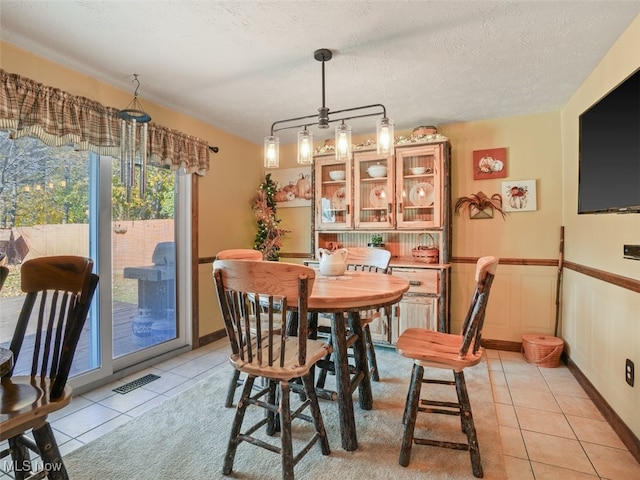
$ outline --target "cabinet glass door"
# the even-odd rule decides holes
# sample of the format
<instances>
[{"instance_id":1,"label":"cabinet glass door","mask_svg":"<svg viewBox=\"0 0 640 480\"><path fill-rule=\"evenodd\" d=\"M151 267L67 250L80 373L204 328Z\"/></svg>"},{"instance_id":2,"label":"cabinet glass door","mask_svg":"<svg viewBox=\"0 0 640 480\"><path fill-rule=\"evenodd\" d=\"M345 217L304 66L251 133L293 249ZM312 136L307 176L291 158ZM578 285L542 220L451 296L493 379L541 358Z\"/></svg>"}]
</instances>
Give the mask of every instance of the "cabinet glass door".
<instances>
[{"instance_id":1,"label":"cabinet glass door","mask_svg":"<svg viewBox=\"0 0 640 480\"><path fill-rule=\"evenodd\" d=\"M343 161L338 161L332 156L315 157L315 214L317 230L351 229L351 207L352 203L351 190L351 165Z\"/></svg>"},{"instance_id":2,"label":"cabinet glass door","mask_svg":"<svg viewBox=\"0 0 640 480\"><path fill-rule=\"evenodd\" d=\"M442 153L440 145L423 145L414 147L396 148L396 184L397 228L438 228L442 226L441 212L442 184Z\"/></svg>"},{"instance_id":3,"label":"cabinet glass door","mask_svg":"<svg viewBox=\"0 0 640 480\"><path fill-rule=\"evenodd\" d=\"M374 152L360 152L354 154L354 222L356 228L379 229L388 229L394 227L393 210L394 181L393 156L379 156Z\"/></svg>"}]
</instances>

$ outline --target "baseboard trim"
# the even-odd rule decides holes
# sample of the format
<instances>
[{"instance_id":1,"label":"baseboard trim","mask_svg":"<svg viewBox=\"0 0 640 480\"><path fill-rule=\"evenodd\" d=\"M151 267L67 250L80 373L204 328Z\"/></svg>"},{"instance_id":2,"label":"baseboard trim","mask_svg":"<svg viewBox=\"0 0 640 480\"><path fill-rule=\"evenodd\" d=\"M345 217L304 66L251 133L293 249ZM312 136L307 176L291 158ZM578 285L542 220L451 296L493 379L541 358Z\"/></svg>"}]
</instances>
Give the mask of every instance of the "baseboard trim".
<instances>
[{"instance_id":1,"label":"baseboard trim","mask_svg":"<svg viewBox=\"0 0 640 480\"><path fill-rule=\"evenodd\" d=\"M222 329L203 336L199 338L199 346L201 347L208 344L212 343L225 337L227 332L223 329Z\"/></svg>"},{"instance_id":2,"label":"baseboard trim","mask_svg":"<svg viewBox=\"0 0 640 480\"><path fill-rule=\"evenodd\" d=\"M593 402L605 419L610 425L633 456L640 464L640 441L611 407L572 360L563 353L563 359L571 372Z\"/></svg>"},{"instance_id":3,"label":"baseboard trim","mask_svg":"<svg viewBox=\"0 0 640 480\"><path fill-rule=\"evenodd\" d=\"M484 348L496 350L508 351L521 352L521 342L508 341L487 339L482 339L481 343Z\"/></svg>"},{"instance_id":4,"label":"baseboard trim","mask_svg":"<svg viewBox=\"0 0 640 480\"><path fill-rule=\"evenodd\" d=\"M569 370L603 416L616 433L632 455L640 464L640 441L616 413L588 379L566 353L562 354L561 360L567 365ZM482 339L482 347L490 349L508 351L521 351L521 342L505 341L500 340Z\"/></svg>"}]
</instances>

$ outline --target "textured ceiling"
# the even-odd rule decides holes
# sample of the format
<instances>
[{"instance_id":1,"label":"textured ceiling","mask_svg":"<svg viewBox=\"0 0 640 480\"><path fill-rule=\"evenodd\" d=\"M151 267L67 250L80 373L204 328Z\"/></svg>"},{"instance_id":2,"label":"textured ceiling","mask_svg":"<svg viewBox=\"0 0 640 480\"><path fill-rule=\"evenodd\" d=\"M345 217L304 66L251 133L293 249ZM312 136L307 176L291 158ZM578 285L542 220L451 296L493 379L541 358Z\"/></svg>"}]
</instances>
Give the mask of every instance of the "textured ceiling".
<instances>
[{"instance_id":1,"label":"textured ceiling","mask_svg":"<svg viewBox=\"0 0 640 480\"><path fill-rule=\"evenodd\" d=\"M321 105L321 64L312 57L317 48L330 48L335 55L326 65L326 106L333 110L382 103L398 129L551 111L561 108L640 11L640 0L578 1L202 1L0 0L0 39L133 93L132 73L138 74L142 84L138 93L143 103L148 100L184 113L260 145L275 120L315 114ZM372 118L353 122L354 133L374 131ZM282 143L294 142L295 132L280 134ZM317 139L328 138L333 130L315 131Z\"/></svg>"}]
</instances>

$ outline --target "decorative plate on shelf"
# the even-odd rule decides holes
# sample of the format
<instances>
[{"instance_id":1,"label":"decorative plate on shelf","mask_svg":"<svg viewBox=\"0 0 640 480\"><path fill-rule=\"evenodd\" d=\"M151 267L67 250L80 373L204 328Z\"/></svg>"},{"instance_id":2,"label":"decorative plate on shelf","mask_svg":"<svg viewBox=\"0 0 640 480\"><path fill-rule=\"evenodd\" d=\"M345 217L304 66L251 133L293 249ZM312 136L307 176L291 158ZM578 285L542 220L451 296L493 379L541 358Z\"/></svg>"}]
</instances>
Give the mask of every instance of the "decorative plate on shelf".
<instances>
[{"instance_id":1,"label":"decorative plate on shelf","mask_svg":"<svg viewBox=\"0 0 640 480\"><path fill-rule=\"evenodd\" d=\"M430 183L422 182L413 186L410 191L409 198L410 202L415 206L425 207L433 204L435 197L435 189Z\"/></svg>"},{"instance_id":2,"label":"decorative plate on shelf","mask_svg":"<svg viewBox=\"0 0 640 480\"><path fill-rule=\"evenodd\" d=\"M342 187L335 191L332 197L332 208L335 210L342 210L346 209L346 191L344 187Z\"/></svg>"},{"instance_id":3,"label":"decorative plate on shelf","mask_svg":"<svg viewBox=\"0 0 640 480\"><path fill-rule=\"evenodd\" d=\"M370 192L370 196L369 197L370 203L373 208L386 208L390 200L389 199L386 190L386 186L378 186L373 188Z\"/></svg>"}]
</instances>

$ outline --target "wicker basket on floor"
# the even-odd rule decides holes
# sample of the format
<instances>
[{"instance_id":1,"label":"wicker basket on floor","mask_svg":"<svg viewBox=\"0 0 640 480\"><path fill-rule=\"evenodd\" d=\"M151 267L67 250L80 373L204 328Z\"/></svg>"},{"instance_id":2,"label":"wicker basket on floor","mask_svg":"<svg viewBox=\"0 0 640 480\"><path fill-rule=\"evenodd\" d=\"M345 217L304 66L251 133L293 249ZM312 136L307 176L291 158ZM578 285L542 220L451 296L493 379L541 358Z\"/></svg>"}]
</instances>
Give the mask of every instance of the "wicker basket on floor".
<instances>
[{"instance_id":1,"label":"wicker basket on floor","mask_svg":"<svg viewBox=\"0 0 640 480\"><path fill-rule=\"evenodd\" d=\"M559 366L560 358L563 351L564 344L563 340L557 337L536 334L522 335L522 345L521 350L524 357L527 362L543 367L555 368Z\"/></svg>"}]
</instances>

